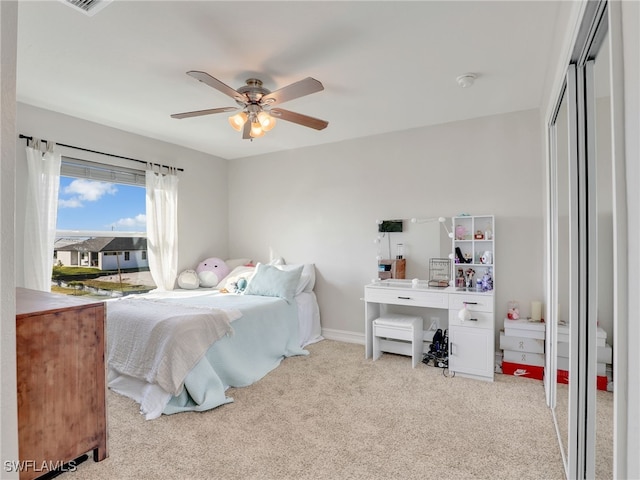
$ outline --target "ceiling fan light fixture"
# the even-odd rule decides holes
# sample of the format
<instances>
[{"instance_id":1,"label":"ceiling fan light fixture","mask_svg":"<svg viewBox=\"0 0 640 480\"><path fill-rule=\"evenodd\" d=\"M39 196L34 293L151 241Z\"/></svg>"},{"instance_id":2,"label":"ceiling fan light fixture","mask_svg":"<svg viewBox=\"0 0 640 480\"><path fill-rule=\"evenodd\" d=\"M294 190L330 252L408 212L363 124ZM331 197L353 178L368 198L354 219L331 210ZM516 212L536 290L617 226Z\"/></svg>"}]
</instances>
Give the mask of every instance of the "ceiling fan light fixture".
<instances>
[{"instance_id":1,"label":"ceiling fan light fixture","mask_svg":"<svg viewBox=\"0 0 640 480\"><path fill-rule=\"evenodd\" d=\"M263 131L268 132L274 127L276 123L276 119L269 114L265 110L258 113L257 117Z\"/></svg>"},{"instance_id":2,"label":"ceiling fan light fixture","mask_svg":"<svg viewBox=\"0 0 640 480\"><path fill-rule=\"evenodd\" d=\"M246 113L242 111L230 117L229 118L229 122L233 129L239 132L242 128L247 120L248 117Z\"/></svg>"},{"instance_id":3,"label":"ceiling fan light fixture","mask_svg":"<svg viewBox=\"0 0 640 480\"><path fill-rule=\"evenodd\" d=\"M250 136L253 138L258 138L264 136L265 133L261 125L258 121L251 123Z\"/></svg>"},{"instance_id":4,"label":"ceiling fan light fixture","mask_svg":"<svg viewBox=\"0 0 640 480\"><path fill-rule=\"evenodd\" d=\"M281 88L273 92L263 87L262 81L255 78L246 79L246 85L235 90L221 81L202 71L190 70L187 75L235 100L239 107L225 107L171 114L171 118L180 119L227 112L239 112L227 118L233 129L242 133L242 139L248 139L262 137L268 131L273 129L279 119L306 127L321 130L328 126L328 122L302 114L279 108L279 104L304 96L324 90L323 85L316 79L309 77ZM60 0L64 1L90 1L88 0ZM278 108L272 109L272 105L278 105ZM90 0L94 1L110 1L108 0Z\"/></svg>"}]
</instances>

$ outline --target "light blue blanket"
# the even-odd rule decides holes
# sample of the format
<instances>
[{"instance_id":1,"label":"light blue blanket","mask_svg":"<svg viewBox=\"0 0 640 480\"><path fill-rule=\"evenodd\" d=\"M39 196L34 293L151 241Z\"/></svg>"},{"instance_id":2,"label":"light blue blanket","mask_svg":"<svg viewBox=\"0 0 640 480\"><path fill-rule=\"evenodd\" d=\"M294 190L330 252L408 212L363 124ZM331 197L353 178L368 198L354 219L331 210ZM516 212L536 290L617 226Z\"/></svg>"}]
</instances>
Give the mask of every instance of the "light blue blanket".
<instances>
[{"instance_id":1,"label":"light blue blanket","mask_svg":"<svg viewBox=\"0 0 640 480\"><path fill-rule=\"evenodd\" d=\"M188 301L189 305L198 306L213 306L220 309L236 309L242 311L242 317L232 322L233 334L223 337L211 346L204 357L191 371L186 377L182 394L171 398L163 413L170 414L186 411L205 411L234 400L224 394L227 387L241 387L250 385L263 377L278 366L285 357L309 354L299 344L297 305L278 298L246 295L231 295L217 294L213 305L209 296L195 296ZM164 299L184 304L184 299Z\"/></svg>"}]
</instances>

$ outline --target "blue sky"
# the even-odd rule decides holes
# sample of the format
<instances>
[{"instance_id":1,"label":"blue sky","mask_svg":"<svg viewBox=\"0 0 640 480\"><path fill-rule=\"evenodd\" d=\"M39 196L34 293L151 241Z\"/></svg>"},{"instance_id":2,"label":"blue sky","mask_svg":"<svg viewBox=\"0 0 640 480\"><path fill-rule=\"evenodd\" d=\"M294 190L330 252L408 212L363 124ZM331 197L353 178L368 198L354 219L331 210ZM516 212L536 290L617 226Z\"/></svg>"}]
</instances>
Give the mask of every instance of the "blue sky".
<instances>
[{"instance_id":1,"label":"blue sky","mask_svg":"<svg viewBox=\"0 0 640 480\"><path fill-rule=\"evenodd\" d=\"M145 197L146 189L142 187L66 177L60 177L57 226L57 230L85 230L146 232Z\"/></svg>"}]
</instances>

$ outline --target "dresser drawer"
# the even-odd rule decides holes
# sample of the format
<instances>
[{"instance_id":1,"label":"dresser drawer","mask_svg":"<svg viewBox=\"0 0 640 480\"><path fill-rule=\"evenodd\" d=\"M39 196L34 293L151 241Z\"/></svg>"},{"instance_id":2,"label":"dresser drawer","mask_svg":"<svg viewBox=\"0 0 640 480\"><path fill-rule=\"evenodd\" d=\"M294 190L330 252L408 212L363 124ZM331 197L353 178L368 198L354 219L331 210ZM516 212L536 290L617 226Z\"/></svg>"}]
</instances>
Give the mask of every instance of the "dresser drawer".
<instances>
[{"instance_id":1,"label":"dresser drawer","mask_svg":"<svg viewBox=\"0 0 640 480\"><path fill-rule=\"evenodd\" d=\"M388 304L414 306L448 309L448 295L441 292L431 292L423 290L403 289L367 288L365 288L365 301L367 302Z\"/></svg>"},{"instance_id":2,"label":"dresser drawer","mask_svg":"<svg viewBox=\"0 0 640 480\"><path fill-rule=\"evenodd\" d=\"M456 325L475 328L490 329L494 329L494 316L492 312L486 312L470 311L471 319L463 322L458 316L459 309L454 310L449 310L449 326Z\"/></svg>"},{"instance_id":3,"label":"dresser drawer","mask_svg":"<svg viewBox=\"0 0 640 480\"><path fill-rule=\"evenodd\" d=\"M493 312L493 303L494 299L492 295L485 295L464 293L456 294L449 294L449 309L457 311L464 307L466 302L468 310L480 312Z\"/></svg>"}]
</instances>

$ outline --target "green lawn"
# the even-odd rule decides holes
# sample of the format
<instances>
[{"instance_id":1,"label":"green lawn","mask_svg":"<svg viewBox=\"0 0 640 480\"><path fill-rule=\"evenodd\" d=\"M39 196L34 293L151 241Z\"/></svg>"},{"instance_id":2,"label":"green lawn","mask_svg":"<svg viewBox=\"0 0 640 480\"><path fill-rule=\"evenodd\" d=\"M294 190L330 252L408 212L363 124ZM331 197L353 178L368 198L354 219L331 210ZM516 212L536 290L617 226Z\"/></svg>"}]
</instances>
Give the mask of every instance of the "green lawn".
<instances>
[{"instance_id":1,"label":"green lawn","mask_svg":"<svg viewBox=\"0 0 640 480\"><path fill-rule=\"evenodd\" d=\"M90 267L83 267L61 266L54 266L52 278L56 278L61 276L83 275L88 274L101 273L101 269Z\"/></svg>"},{"instance_id":2,"label":"green lawn","mask_svg":"<svg viewBox=\"0 0 640 480\"><path fill-rule=\"evenodd\" d=\"M55 281L64 278L66 279L67 287L57 286L52 286L52 292L76 295L89 295L89 293L81 289L86 286L107 291L120 291L127 292L145 290L151 289L152 287L124 282L121 285L120 282L106 281L101 280L100 276L113 275L115 272L106 272L97 268L70 266L53 266L52 279ZM86 278L86 275L94 275L101 274L96 278ZM71 279L77 275L77 280Z\"/></svg>"}]
</instances>

